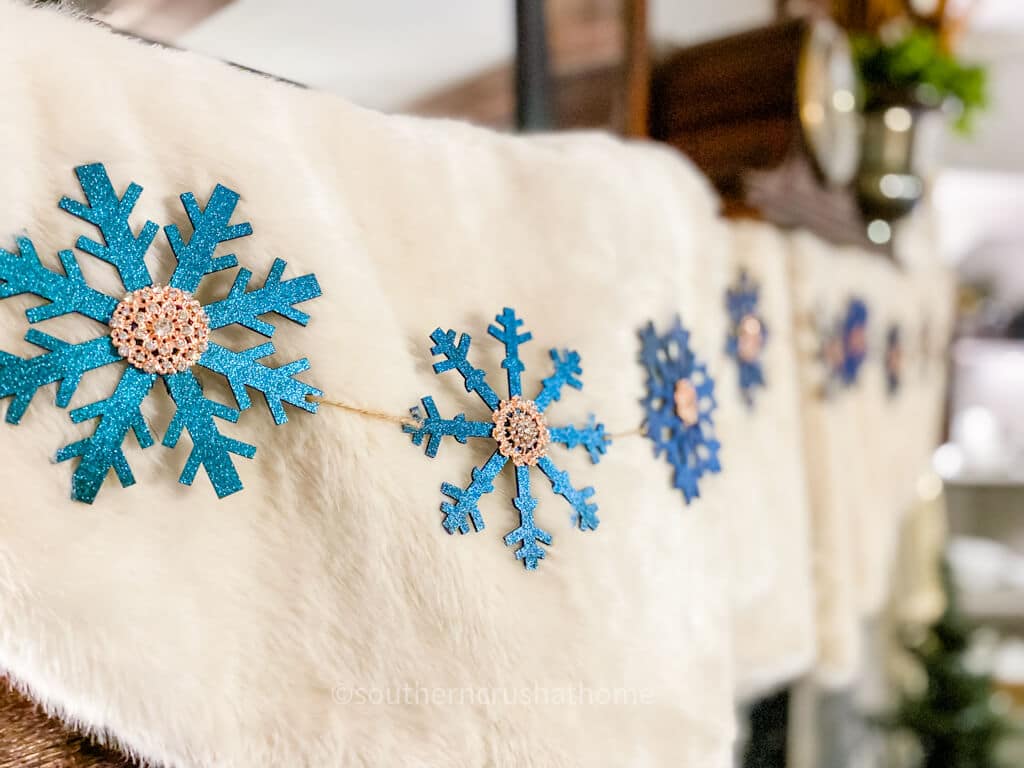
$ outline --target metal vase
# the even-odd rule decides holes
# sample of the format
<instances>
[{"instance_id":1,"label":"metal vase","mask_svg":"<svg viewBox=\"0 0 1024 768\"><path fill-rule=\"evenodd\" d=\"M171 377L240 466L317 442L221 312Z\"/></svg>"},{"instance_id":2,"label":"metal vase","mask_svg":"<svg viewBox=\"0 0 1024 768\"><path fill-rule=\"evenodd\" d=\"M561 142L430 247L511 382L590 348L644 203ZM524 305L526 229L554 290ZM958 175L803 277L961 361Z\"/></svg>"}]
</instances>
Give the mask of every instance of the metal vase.
<instances>
[{"instance_id":1,"label":"metal vase","mask_svg":"<svg viewBox=\"0 0 1024 768\"><path fill-rule=\"evenodd\" d=\"M924 179L929 176L937 161L939 152L938 140L942 127L942 118L939 110L908 102L881 105L865 112L861 161L855 184L858 204L866 219L892 222L909 214L923 197L925 189Z\"/></svg>"}]
</instances>

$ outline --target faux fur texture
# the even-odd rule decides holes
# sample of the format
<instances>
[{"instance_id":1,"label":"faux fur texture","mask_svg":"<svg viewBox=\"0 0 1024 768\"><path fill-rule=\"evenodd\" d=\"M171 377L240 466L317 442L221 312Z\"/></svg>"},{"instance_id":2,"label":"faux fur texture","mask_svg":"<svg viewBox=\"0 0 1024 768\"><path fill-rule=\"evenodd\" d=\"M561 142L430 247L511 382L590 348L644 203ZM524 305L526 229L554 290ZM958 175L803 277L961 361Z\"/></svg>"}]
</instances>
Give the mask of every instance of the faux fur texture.
<instances>
[{"instance_id":1,"label":"faux fur texture","mask_svg":"<svg viewBox=\"0 0 1024 768\"><path fill-rule=\"evenodd\" d=\"M926 485L926 494L911 506L905 517L899 545L891 593L891 608L896 619L903 624L925 625L939 619L946 605L945 587L942 582L940 567L948 537L947 514L944 497Z\"/></svg>"},{"instance_id":2,"label":"faux fur texture","mask_svg":"<svg viewBox=\"0 0 1024 768\"><path fill-rule=\"evenodd\" d=\"M720 346L721 357L715 366L718 379L717 393L723 416L722 432L730 437L723 445L723 459L730 496L730 544L733 566L733 630L738 694L741 699L753 699L807 671L814 664L816 645L807 482L802 461L788 461L789 456L804 455L799 419L801 404L788 268L789 238L769 225L739 221L730 226L730 279L734 281L742 268L761 286L760 307L770 336L762 358L767 386L756 391L754 408L748 408L741 398L735 361L724 356L724 341Z\"/></svg>"},{"instance_id":3,"label":"faux fur texture","mask_svg":"<svg viewBox=\"0 0 1024 768\"><path fill-rule=\"evenodd\" d=\"M804 233L792 236L792 281L795 309L801 329L804 435L811 504L819 653L816 673L825 686L847 685L858 674L862 655L860 621L881 611L889 595L899 534L905 512L914 503L917 484L937 441L946 375L941 351L948 346L952 301L949 272L923 255L931 241L926 230L917 230L917 240L904 240L904 247L913 247L912 258L901 266L853 249L836 249ZM824 366L820 359L821 325L833 322L852 297L862 298L869 307L868 333L869 353L855 385L823 399ZM892 324L900 325L905 357L900 392L890 396L886 390L884 367L886 332ZM923 351L921 339L925 332L930 338Z\"/></svg>"},{"instance_id":4,"label":"faux fur texture","mask_svg":"<svg viewBox=\"0 0 1024 768\"><path fill-rule=\"evenodd\" d=\"M911 222L913 237L904 238L900 244L908 257L895 267L860 271L858 291L874 309L869 340L873 347L858 396L860 412L859 450L866 458L867 485L857 515L858 548L858 575L861 611L874 617L887 605L893 580L898 542L905 515L920 502L919 482L930 470L930 458L940 439L947 380L946 351L949 347L954 301L950 271L936 262L934 238L929 236L927 216ZM902 363L898 391L887 392L885 365L887 335L891 327L900 328Z\"/></svg>"},{"instance_id":5,"label":"faux fur texture","mask_svg":"<svg viewBox=\"0 0 1024 768\"><path fill-rule=\"evenodd\" d=\"M687 509L644 438L621 439L599 466L556 448L578 485L594 484L602 523L597 533L573 531L565 505L538 482L538 518L556 538L539 572L527 574L500 540L515 524L507 473L481 505L489 526L475 535L449 537L440 527L441 482L465 483L487 447L447 445L430 461L394 426L323 407L318 416L295 412L282 428L256 407L228 431L259 446L255 460L239 463L245 491L218 502L203 476L189 489L175 482L190 446L127 450L138 484L122 491L111 479L91 507L68 500L71 465L50 463L56 448L87 433L40 395L19 427L0 426L0 664L51 710L86 729L104 731L143 757L181 767L338 766L727 766L733 734L727 498L720 475L704 482L701 502ZM324 95L283 86L186 53L150 48L74 19L0 0L0 110L0 229L6 240L25 229L51 265L58 249L71 247L85 226L56 208L61 195L77 193L72 167L101 160L121 190L133 179L145 188L135 217L188 227L176 196L190 190L203 202L218 181L242 193L236 220L251 221L255 233L231 248L258 275L283 256L292 275L316 271L324 290L307 329L283 324L274 339L281 361L309 356L309 379L334 399L400 414L428 392L448 414L483 415L455 375L433 376L428 335L438 325L474 334L473 360L501 382L500 347L483 332L504 305L516 307L536 340L523 348L528 393L549 373L548 347L572 346L582 354L585 387L552 407L554 417L579 422L592 410L613 432L638 427L644 378L636 361L638 327L682 313L709 356L721 349L725 259L708 259L709 245L724 238L700 176L671 153L592 137L529 141L457 124L381 116ZM25 300L0 301L0 349L25 354ZM80 341L103 330L80 316L47 323L48 332ZM86 376L73 406L110 393L111 376ZM161 234L147 263L159 280L169 276L173 259ZM171 403L155 395L144 412L160 435L171 417ZM118 292L113 272L83 256L88 277L103 290ZM619 704L567 703L572 695L600 699L616 690L636 699ZM230 285L230 272L205 289L216 296Z\"/></svg>"},{"instance_id":6,"label":"faux fur texture","mask_svg":"<svg viewBox=\"0 0 1024 768\"><path fill-rule=\"evenodd\" d=\"M861 653L856 554L856 502L863 493L863 458L854 449L857 430L855 392L846 392L827 400L822 397L825 375L820 358L821 324L830 322L850 298L849 280L836 277L857 272L862 257L852 253L838 254L816 238L799 233L791 238L791 281L800 355L803 432L812 522L812 538L818 643L817 675L828 685L848 685L858 669Z\"/></svg>"}]
</instances>

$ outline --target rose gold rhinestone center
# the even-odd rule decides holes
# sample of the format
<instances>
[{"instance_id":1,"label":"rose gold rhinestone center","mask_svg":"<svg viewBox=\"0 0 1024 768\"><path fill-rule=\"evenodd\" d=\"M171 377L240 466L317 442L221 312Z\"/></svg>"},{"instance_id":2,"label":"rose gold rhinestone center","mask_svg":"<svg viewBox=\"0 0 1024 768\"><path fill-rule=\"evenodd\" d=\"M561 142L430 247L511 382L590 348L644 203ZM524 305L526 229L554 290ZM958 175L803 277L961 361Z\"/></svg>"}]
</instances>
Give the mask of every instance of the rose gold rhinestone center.
<instances>
[{"instance_id":1,"label":"rose gold rhinestone center","mask_svg":"<svg viewBox=\"0 0 1024 768\"><path fill-rule=\"evenodd\" d=\"M535 465L539 459L546 455L550 442L550 434L543 415L533 401L524 399L517 395L500 403L499 407L493 414L494 428L491 435L497 441L499 452L518 466Z\"/></svg>"},{"instance_id":2,"label":"rose gold rhinestone center","mask_svg":"<svg viewBox=\"0 0 1024 768\"><path fill-rule=\"evenodd\" d=\"M135 367L148 373L167 375L186 370L198 361L207 348L209 335L209 320L201 305L188 292L169 286L150 286L130 293L117 305L110 322L110 336L119 354Z\"/></svg>"},{"instance_id":3,"label":"rose gold rhinestone center","mask_svg":"<svg viewBox=\"0 0 1024 768\"><path fill-rule=\"evenodd\" d=\"M697 391L691 382L685 379L681 379L676 382L674 393L675 413L686 426L695 426L699 420L699 411Z\"/></svg>"},{"instance_id":4,"label":"rose gold rhinestone center","mask_svg":"<svg viewBox=\"0 0 1024 768\"><path fill-rule=\"evenodd\" d=\"M747 363L755 362L763 349L764 337L762 323L755 315L746 315L740 320L737 336L737 349L740 360Z\"/></svg>"},{"instance_id":5,"label":"rose gold rhinestone center","mask_svg":"<svg viewBox=\"0 0 1024 768\"><path fill-rule=\"evenodd\" d=\"M886 360L886 365L889 371L898 374L902 367L902 363L903 353L900 344L892 344L887 351Z\"/></svg>"},{"instance_id":6,"label":"rose gold rhinestone center","mask_svg":"<svg viewBox=\"0 0 1024 768\"><path fill-rule=\"evenodd\" d=\"M860 325L850 330L848 336L848 346L852 355L859 356L866 354L867 344L867 334L864 326Z\"/></svg>"}]
</instances>

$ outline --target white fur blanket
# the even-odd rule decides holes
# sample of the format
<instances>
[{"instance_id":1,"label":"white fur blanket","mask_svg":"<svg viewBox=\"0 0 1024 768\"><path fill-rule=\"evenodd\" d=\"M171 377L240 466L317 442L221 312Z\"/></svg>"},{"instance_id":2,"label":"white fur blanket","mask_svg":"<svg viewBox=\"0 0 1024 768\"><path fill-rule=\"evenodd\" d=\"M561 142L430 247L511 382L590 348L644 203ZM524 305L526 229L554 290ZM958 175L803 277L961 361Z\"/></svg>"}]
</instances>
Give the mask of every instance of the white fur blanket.
<instances>
[{"instance_id":1,"label":"white fur blanket","mask_svg":"<svg viewBox=\"0 0 1024 768\"><path fill-rule=\"evenodd\" d=\"M51 464L57 448L87 436L91 424L73 424L46 390L37 395L19 426L0 426L0 665L51 710L152 760L178 766L727 766L733 731L726 507L719 476L704 485L702 502L686 509L645 438L623 438L596 467L577 451L553 449L578 486L594 485L602 525L596 532L574 531L567 506L536 479L537 519L555 538L538 572L527 573L500 539L517 524L508 470L481 504L488 528L472 535L448 536L441 528L441 483L465 484L487 448L446 443L431 461L394 425L323 407L315 416L291 409L289 423L275 427L261 402L223 431L259 447L255 459L236 462L246 490L218 501L202 472L191 489L175 482L192 446L125 448L137 485L122 490L111 475L92 506L68 500L73 463ZM706 185L671 153L593 137L541 142L502 136L457 124L380 116L324 95L283 86L189 54L150 48L70 18L0 0L0 169L0 246L11 250L16 233L28 233L46 264L92 229L56 207L63 194L81 200L72 168L103 161L120 194L132 180L144 187L133 221L188 226L177 195L192 191L202 205L218 182L242 194L234 220L251 222L255 233L227 247L260 279L278 256L288 261L287 277L315 271L324 296L301 307L313 316L307 328L281 321L274 339L279 363L308 356L312 368L301 376L333 399L398 414L431 392L444 414L483 415L455 373L432 375L429 334L437 326L473 333L472 359L502 392L501 346L484 332L502 306L515 306L535 341L523 347L525 393L533 394L550 371L548 347L571 347L581 352L584 387L551 406L552 419L579 424L592 411L614 432L639 426L643 388L636 332L648 319L663 327L678 311L693 325L698 348L719 350L724 271L705 256L721 234ZM0 301L0 350L27 356L25 309L37 302L21 297ZM74 408L109 396L115 383L110 368L85 376L71 404ZM48 334L81 342L104 329L75 314L43 324ZM170 400L155 390L142 409L159 442L173 414ZM78 252L85 276L100 290L123 294L113 270ZM166 281L174 262L162 232L146 260L154 277ZM206 299L225 295L233 270L210 278ZM237 350L260 341L238 328L221 337Z\"/></svg>"},{"instance_id":2,"label":"white fur blanket","mask_svg":"<svg viewBox=\"0 0 1024 768\"><path fill-rule=\"evenodd\" d=\"M724 357L717 367L723 418L722 435L730 438L723 445L726 485L730 498L730 548L733 566L733 623L738 695L749 700L801 675L813 666L816 651L809 512L804 461L789 461L790 456L803 455L799 369L788 268L790 238L764 223L738 222L730 226L730 284L735 286L743 269L759 287L759 310L769 334L762 358L765 387L753 389L753 405L749 408L741 396L736 360Z\"/></svg>"},{"instance_id":3,"label":"white fur blanket","mask_svg":"<svg viewBox=\"0 0 1024 768\"><path fill-rule=\"evenodd\" d=\"M929 455L937 440L945 378L942 350L947 347L952 306L949 272L935 263L934 251L926 247L933 242L921 228L904 244L912 247L911 259L902 266L852 248L839 251L806 234L792 236L792 281L795 311L801 330L804 434L812 519L819 654L816 672L825 685L849 684L860 671L862 651L861 620L880 611L889 597L902 518L914 502L918 479L927 468ZM829 384L822 353L825 334L840 319L852 298L862 300L867 307L867 355L854 384L845 387L833 381L825 398L821 389ZM902 359L897 390L889 391L886 373L889 330L898 326Z\"/></svg>"},{"instance_id":4,"label":"white fur blanket","mask_svg":"<svg viewBox=\"0 0 1024 768\"><path fill-rule=\"evenodd\" d=\"M863 451L864 440L873 440L877 423L863 424L861 404L871 368L865 361L855 384L847 388L831 377L823 355L828 337L837 331L852 299L864 299L862 273L882 269L852 249L841 254L811 235L801 234L792 237L792 280L795 316L799 330L805 454L812 516L814 580L816 590L818 647L817 674L825 685L846 686L858 672L862 654L861 629L860 536L859 515L864 506L885 498L868 480L869 457ZM869 306L869 321L877 311Z\"/></svg>"}]
</instances>

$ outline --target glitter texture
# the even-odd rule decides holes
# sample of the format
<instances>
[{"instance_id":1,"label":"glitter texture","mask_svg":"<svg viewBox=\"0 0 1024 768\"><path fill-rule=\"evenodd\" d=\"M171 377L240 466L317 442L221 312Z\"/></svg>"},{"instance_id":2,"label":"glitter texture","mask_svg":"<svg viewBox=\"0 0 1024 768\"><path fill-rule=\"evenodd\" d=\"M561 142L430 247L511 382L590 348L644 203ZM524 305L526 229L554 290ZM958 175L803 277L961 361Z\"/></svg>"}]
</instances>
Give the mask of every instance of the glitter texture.
<instances>
[{"instance_id":1,"label":"glitter texture","mask_svg":"<svg viewBox=\"0 0 1024 768\"><path fill-rule=\"evenodd\" d=\"M154 439L141 413L141 404L161 376L177 409L162 443L173 448L186 430L193 446L179 480L190 485L202 466L219 497L242 489L231 455L253 458L255 447L221 435L214 418L236 423L241 412L252 405L246 388L260 390L277 425L286 422L285 402L312 413L318 407L308 399L321 391L294 378L310 366L304 358L273 369L258 361L275 353L270 342L239 353L209 341L210 331L236 323L271 337L275 328L260 317L273 313L304 326L309 316L293 306L321 295L315 275L282 280L285 262L275 261L262 288L248 289L252 274L242 268L228 296L204 308L192 296L203 276L236 266L235 255L213 255L220 243L252 234L249 223L229 224L239 198L236 193L218 184L204 209L191 193L180 196L194 231L186 240L173 224L164 230L178 264L168 286L155 286L143 259L160 228L149 221L135 235L129 219L143 189L133 182L120 198L101 163L75 169L86 202L63 198L59 208L97 227L101 239L79 238L76 248L117 268L126 294L120 301L87 285L71 250L58 253L63 272L48 269L41 263L30 240L19 237L17 254L0 249L0 299L22 294L39 295L49 303L25 312L30 324L75 312L110 326L106 335L72 345L31 328L25 338L46 352L26 359L0 351L0 398L12 398L6 414L7 422L18 424L39 388L58 382L56 405L67 408L84 373L123 360L128 363L111 397L71 411L74 424L97 420L92 435L58 450L57 461L78 460L72 479L72 498L92 503L112 468L124 487L135 482L122 445L131 432L142 449L153 445ZM206 399L194 368L201 367L226 377L236 398L237 409Z\"/></svg>"},{"instance_id":2,"label":"glitter texture","mask_svg":"<svg viewBox=\"0 0 1024 768\"><path fill-rule=\"evenodd\" d=\"M519 332L522 322L511 308L505 308L487 332L506 347L502 365L507 374L509 398L503 402L486 380L486 373L468 362L471 336L437 328L431 335L433 354L445 358L433 365L436 374L454 370L463 376L466 391L475 393L491 411L490 421L470 421L462 413L451 419L442 419L431 396L422 398L425 415L417 409L418 424L402 426L416 446L426 443L426 454L434 458L445 436L465 444L469 438L492 439L495 450L483 465L472 470L470 483L465 489L445 482L441 491L453 501L441 503L444 529L451 533L485 529L478 503L482 496L494 491L494 480L510 459L514 467L517 491L513 503L520 516L519 526L504 537L506 546L518 546L516 556L528 570L535 570L552 542L551 534L537 526L534 515L537 505L530 483L530 467L535 466L549 479L554 493L562 496L574 510L574 524L584 531L598 528L597 505L590 500L595 491L590 487L575 489L567 473L559 469L548 454L550 444L560 444L567 448L584 447L596 465L612 441L592 415L585 426L548 427L545 410L554 402L558 401L565 386L582 389L580 358L575 351L550 350L555 372L543 381L540 392L532 401L522 397L521 376L525 368L519 356L519 346L531 340L532 334Z\"/></svg>"},{"instance_id":3,"label":"glitter texture","mask_svg":"<svg viewBox=\"0 0 1024 768\"><path fill-rule=\"evenodd\" d=\"M706 366L698 361L690 348L690 335L677 317L666 335L659 335L651 322L640 333L641 348L640 361L647 373L647 393L641 401L646 414L645 433L653 443L655 456L664 455L674 471L673 485L682 492L687 504L699 496L699 481L704 474L721 472L718 454L721 445L714 436L713 416L716 405L713 380L707 373Z\"/></svg>"},{"instance_id":4,"label":"glitter texture","mask_svg":"<svg viewBox=\"0 0 1024 768\"><path fill-rule=\"evenodd\" d=\"M762 358L768 336L767 327L760 313L759 304L760 287L744 269L726 294L726 307L730 321L725 353L736 362L741 396L748 407L754 406L756 390L765 386Z\"/></svg>"}]
</instances>

